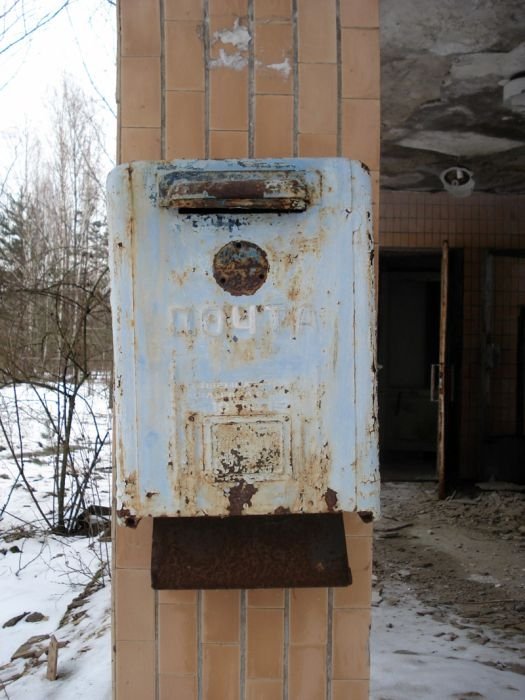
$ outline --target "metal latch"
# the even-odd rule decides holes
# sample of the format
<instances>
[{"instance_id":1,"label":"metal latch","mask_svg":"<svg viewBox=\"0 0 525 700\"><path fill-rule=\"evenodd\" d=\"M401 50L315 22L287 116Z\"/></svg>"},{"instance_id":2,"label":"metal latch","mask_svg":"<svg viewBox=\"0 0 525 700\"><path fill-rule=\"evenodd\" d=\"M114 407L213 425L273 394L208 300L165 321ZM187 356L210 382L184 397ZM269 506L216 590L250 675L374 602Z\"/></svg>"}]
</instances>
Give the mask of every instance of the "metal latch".
<instances>
[{"instance_id":1,"label":"metal latch","mask_svg":"<svg viewBox=\"0 0 525 700\"><path fill-rule=\"evenodd\" d=\"M202 210L228 211L237 210L298 212L303 211L308 207L309 201L307 185L300 173L293 171L257 170L259 171L204 171L198 172L184 171L172 172L162 177L159 183L159 206L195 211Z\"/></svg>"}]
</instances>

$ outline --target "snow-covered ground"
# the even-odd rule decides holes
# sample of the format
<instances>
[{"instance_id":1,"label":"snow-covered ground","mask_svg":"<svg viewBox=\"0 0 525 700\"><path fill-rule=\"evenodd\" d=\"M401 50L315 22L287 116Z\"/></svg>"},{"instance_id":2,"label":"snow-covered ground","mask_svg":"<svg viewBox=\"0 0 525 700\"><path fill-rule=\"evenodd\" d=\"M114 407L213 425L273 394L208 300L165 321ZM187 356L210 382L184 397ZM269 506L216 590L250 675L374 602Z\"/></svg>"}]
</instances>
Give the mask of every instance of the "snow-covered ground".
<instances>
[{"instance_id":1,"label":"snow-covered ground","mask_svg":"<svg viewBox=\"0 0 525 700\"><path fill-rule=\"evenodd\" d=\"M0 524L0 694L12 700L70 700L108 700L111 696L110 585L108 574L109 544L98 537L65 537L46 533L27 488L18 480L15 461L7 449L0 450L0 513L7 502ZM441 613L437 621L432 607L419 601L408 580L385 583L373 609L372 647L372 700L517 700L525 697L525 639L501 640L494 629L487 636L478 624ZM26 464L31 483L44 507L51 509L53 485L51 457L49 453L50 432L28 388L20 388L19 394L28 404L21 416ZM108 393L106 384L100 381L90 385L82 403L74 440L79 457L93 445L96 435L109 429ZM108 441L101 455L90 503L110 505L110 458ZM58 678L54 682L46 679L46 654L51 634L62 644L58 653ZM0 391L0 410L13 412L11 389ZM25 643L21 658L11 659ZM97 419L98 431L93 426L93 415ZM0 449L6 442L0 438Z\"/></svg>"},{"instance_id":2,"label":"snow-covered ground","mask_svg":"<svg viewBox=\"0 0 525 700\"><path fill-rule=\"evenodd\" d=\"M7 387L0 391L1 420L6 430L0 437L0 682L5 697L37 700L70 698L103 700L110 697L110 590L109 567L110 544L95 536L65 537L49 533L30 493L31 488L45 516L53 518L54 464L52 422L57 419L58 406L53 392L39 389L38 394L26 385L15 389ZM75 462L79 471L87 463L97 441L105 438L110 428L107 382L98 380L86 386L78 403L78 413L72 436ZM86 505L110 506L110 440L106 438L92 483L86 492ZM58 680L46 680L47 659L46 652L52 634L61 645L58 652ZM20 478L17 465L23 462L29 486ZM14 457L8 446L13 445Z\"/></svg>"},{"instance_id":3,"label":"snow-covered ground","mask_svg":"<svg viewBox=\"0 0 525 700\"><path fill-rule=\"evenodd\" d=\"M525 696L525 640L516 643L515 651L509 650L507 641L504 653L498 642L498 636L491 633L489 640L476 625L465 625L463 621L451 616L450 622L437 622L432 617L432 609L422 605L404 585L398 588L399 601L394 605L384 602L374 609L371 645L371 700L465 700L469 699L502 700L522 700Z\"/></svg>"}]
</instances>

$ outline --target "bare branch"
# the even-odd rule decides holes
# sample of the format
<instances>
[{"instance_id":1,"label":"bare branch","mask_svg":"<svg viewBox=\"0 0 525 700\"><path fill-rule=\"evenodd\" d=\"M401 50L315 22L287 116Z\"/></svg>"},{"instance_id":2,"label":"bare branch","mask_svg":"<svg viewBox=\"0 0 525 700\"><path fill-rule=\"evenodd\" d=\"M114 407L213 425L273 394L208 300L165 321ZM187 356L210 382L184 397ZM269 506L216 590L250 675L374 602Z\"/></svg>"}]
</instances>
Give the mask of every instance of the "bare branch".
<instances>
[{"instance_id":1,"label":"bare branch","mask_svg":"<svg viewBox=\"0 0 525 700\"><path fill-rule=\"evenodd\" d=\"M0 55L5 53L15 46L29 37L40 29L48 24L60 14L69 4L70 0L64 0L64 2L55 10L40 17L33 25L29 26L27 24L24 12L21 17L17 17L4 33L4 38L9 32L8 30L15 26L16 23L22 21L23 29L21 33L15 38L10 41L5 45L0 47ZM12 6L6 11L5 15L12 12L19 3L15 1Z\"/></svg>"}]
</instances>

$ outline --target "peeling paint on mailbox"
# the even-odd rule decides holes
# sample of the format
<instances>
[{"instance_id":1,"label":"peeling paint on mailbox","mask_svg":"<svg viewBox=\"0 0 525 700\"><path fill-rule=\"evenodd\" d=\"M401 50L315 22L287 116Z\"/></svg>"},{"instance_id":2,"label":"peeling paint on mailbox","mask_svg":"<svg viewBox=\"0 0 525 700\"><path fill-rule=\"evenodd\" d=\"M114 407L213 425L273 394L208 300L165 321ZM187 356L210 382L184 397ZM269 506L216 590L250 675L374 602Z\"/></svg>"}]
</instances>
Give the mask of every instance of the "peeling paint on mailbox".
<instances>
[{"instance_id":1,"label":"peeling paint on mailbox","mask_svg":"<svg viewBox=\"0 0 525 700\"><path fill-rule=\"evenodd\" d=\"M137 162L117 167L108 178L115 358L115 399L117 483L117 511L121 520L131 525L144 516L214 516L355 511L377 514L379 491L375 394L375 329L369 175L360 163L341 159Z\"/></svg>"}]
</instances>

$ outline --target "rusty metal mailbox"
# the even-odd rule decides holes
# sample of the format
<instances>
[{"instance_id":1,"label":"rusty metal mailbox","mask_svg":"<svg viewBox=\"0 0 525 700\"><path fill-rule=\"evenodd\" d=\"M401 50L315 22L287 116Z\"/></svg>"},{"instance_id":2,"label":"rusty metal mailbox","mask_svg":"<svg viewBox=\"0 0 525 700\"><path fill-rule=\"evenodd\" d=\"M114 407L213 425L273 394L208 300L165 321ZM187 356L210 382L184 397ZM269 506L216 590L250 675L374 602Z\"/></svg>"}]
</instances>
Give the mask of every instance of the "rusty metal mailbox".
<instances>
[{"instance_id":1,"label":"rusty metal mailbox","mask_svg":"<svg viewBox=\"0 0 525 700\"><path fill-rule=\"evenodd\" d=\"M239 516L270 516L276 521L299 514L316 516L357 510L374 516L378 508L377 442L374 391L374 309L370 179L362 164L344 159L292 159L280 160L137 162L116 167L108 179L115 351L115 408L118 517L131 526L144 515L162 519L191 518L194 523L217 517L236 523ZM321 530L317 519L312 537Z\"/></svg>"}]
</instances>

